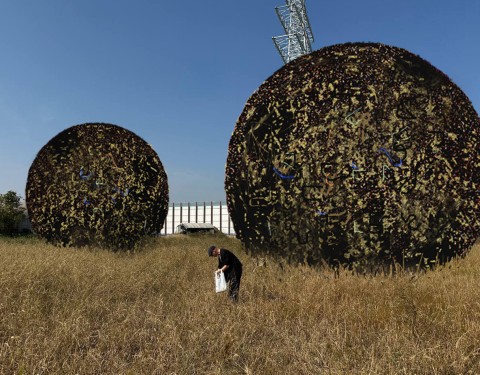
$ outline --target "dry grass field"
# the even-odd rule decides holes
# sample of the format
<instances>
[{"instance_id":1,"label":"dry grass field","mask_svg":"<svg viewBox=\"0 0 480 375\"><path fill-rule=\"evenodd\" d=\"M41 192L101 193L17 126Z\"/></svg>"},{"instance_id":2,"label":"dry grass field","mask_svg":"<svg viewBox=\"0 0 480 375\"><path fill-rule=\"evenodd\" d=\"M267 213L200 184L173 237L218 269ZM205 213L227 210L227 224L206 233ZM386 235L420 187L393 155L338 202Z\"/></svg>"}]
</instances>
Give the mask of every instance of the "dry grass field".
<instances>
[{"instance_id":1,"label":"dry grass field","mask_svg":"<svg viewBox=\"0 0 480 375\"><path fill-rule=\"evenodd\" d=\"M0 239L0 374L394 374L480 374L480 246L476 246L466 258L425 273L398 272L390 275L357 275L346 271L314 270L305 266L280 266L269 260L266 266L257 266L252 258L245 254L237 240L223 236L170 236L155 239L141 252L132 254L116 253L95 249L68 249L52 247L34 239ZM208 258L206 250L211 243L231 249L245 264L238 305L231 304L226 294L215 295L213 281L216 259Z\"/></svg>"}]
</instances>

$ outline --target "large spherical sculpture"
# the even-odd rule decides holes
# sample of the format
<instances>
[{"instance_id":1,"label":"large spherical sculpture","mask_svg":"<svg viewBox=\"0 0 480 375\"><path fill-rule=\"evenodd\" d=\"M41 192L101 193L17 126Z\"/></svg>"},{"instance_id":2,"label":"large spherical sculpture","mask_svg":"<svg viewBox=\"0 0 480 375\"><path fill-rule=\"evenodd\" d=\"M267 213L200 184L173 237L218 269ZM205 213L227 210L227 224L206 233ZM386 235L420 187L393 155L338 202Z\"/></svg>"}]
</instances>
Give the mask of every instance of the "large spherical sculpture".
<instances>
[{"instance_id":1,"label":"large spherical sculpture","mask_svg":"<svg viewBox=\"0 0 480 375\"><path fill-rule=\"evenodd\" d=\"M150 145L130 131L115 125L99 123L89 123L71 127L63 131L50 140L39 152L29 170L26 192L27 206L33 229L38 235L55 244L67 246L97 245L113 249L130 249L135 247L143 236L160 232L168 210L168 188L167 177L159 157Z\"/></svg>"},{"instance_id":2,"label":"large spherical sculpture","mask_svg":"<svg viewBox=\"0 0 480 375\"><path fill-rule=\"evenodd\" d=\"M479 189L480 185L479 130L478 116L468 98L448 77L421 58L403 49L372 43L354 43L327 47L297 59L282 68L264 82L249 99L235 127L229 146L225 182L228 206L237 235L253 253L269 252L291 260L313 264L324 261L332 263L355 263L375 259L419 262L425 264L463 254L471 247L479 233Z\"/></svg>"}]
</instances>

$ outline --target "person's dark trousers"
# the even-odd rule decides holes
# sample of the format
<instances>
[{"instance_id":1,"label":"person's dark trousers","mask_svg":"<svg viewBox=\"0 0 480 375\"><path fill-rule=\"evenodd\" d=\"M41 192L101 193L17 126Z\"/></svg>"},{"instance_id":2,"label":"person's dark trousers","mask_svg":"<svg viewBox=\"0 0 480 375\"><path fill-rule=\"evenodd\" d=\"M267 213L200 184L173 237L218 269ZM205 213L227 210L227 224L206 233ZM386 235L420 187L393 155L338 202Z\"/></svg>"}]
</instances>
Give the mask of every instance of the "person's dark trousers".
<instances>
[{"instance_id":1,"label":"person's dark trousers","mask_svg":"<svg viewBox=\"0 0 480 375\"><path fill-rule=\"evenodd\" d=\"M238 296L240 284L242 273L242 271L238 271L240 272L234 270L234 271L231 272L228 282L229 282L229 297L232 301L237 302L238 300Z\"/></svg>"}]
</instances>

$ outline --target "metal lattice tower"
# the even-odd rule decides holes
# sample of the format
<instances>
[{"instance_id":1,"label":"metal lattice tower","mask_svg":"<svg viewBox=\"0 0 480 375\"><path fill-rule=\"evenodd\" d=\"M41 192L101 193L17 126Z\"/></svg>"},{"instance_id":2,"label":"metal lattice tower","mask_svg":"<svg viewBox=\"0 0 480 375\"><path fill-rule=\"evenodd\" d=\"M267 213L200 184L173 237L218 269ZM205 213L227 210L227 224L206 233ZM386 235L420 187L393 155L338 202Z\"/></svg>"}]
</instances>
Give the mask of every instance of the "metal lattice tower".
<instances>
[{"instance_id":1,"label":"metal lattice tower","mask_svg":"<svg viewBox=\"0 0 480 375\"><path fill-rule=\"evenodd\" d=\"M305 0L286 0L286 5L277 7L276 6L275 10L285 31L285 35L272 37L273 41L285 64L300 56L307 54L311 52L311 44L315 42L306 11Z\"/></svg>"}]
</instances>

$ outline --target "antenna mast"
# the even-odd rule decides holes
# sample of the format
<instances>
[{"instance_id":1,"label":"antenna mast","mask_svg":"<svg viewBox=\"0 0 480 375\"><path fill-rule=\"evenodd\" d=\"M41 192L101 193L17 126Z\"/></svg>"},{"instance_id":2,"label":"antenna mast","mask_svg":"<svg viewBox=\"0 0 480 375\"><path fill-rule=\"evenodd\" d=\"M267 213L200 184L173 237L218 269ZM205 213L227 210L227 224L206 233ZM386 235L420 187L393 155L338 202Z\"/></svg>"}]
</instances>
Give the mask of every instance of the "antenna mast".
<instances>
[{"instance_id":1,"label":"antenna mast","mask_svg":"<svg viewBox=\"0 0 480 375\"><path fill-rule=\"evenodd\" d=\"M285 64L300 56L307 54L311 52L311 44L315 42L306 11L305 0L286 0L286 5L274 8L285 31L285 35L277 36L272 38L277 49Z\"/></svg>"}]
</instances>

